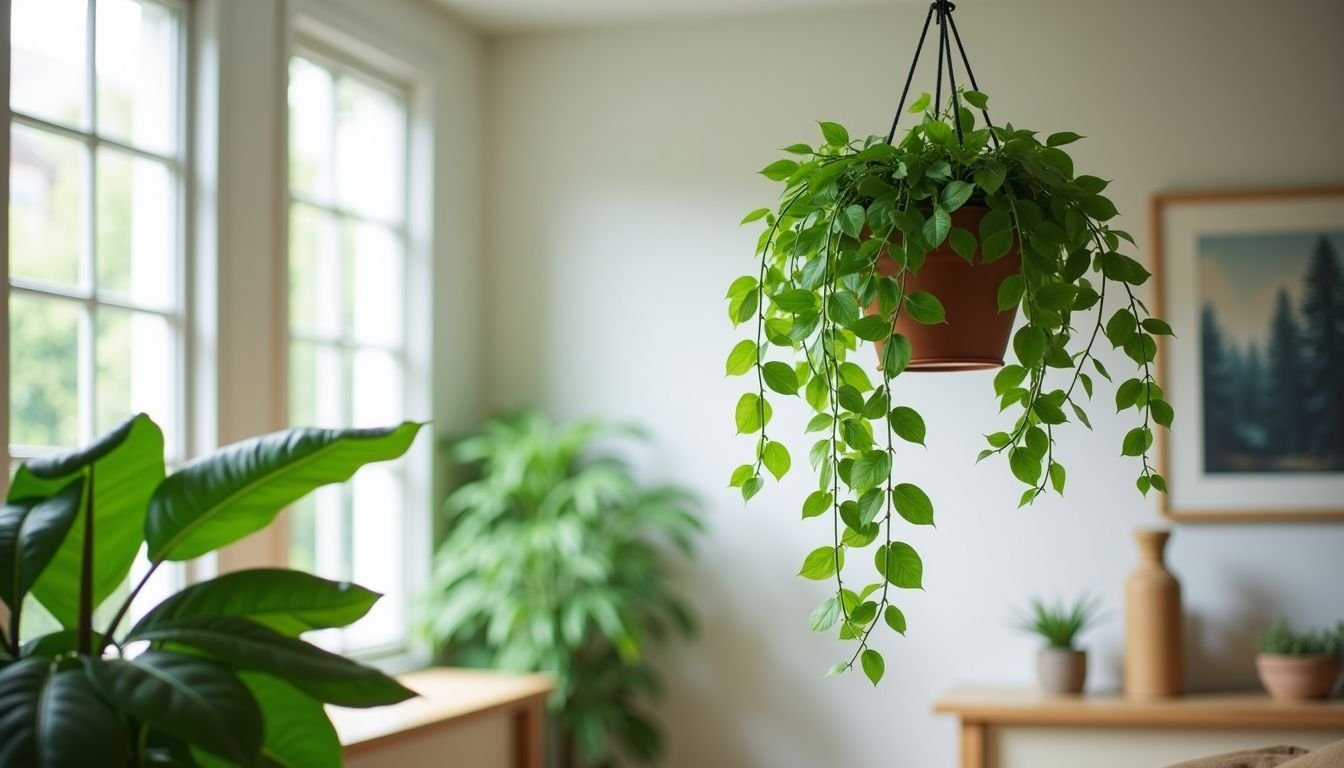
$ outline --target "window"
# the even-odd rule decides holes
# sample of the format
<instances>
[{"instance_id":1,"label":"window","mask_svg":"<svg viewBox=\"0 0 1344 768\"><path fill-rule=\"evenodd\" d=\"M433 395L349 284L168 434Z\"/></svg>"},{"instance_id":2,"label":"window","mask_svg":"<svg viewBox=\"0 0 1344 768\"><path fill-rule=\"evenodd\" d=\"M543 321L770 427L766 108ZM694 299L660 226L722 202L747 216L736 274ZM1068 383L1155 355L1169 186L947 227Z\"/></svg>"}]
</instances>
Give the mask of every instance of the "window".
<instances>
[{"instance_id":1,"label":"window","mask_svg":"<svg viewBox=\"0 0 1344 768\"><path fill-rule=\"evenodd\" d=\"M341 58L305 45L290 61L289 106L289 421L296 425L378 427L398 422L407 417L407 259L408 97L407 88ZM349 484L324 488L292 508L291 565L332 578L352 580L387 595L367 618L340 633L328 633L322 640L342 652L372 653L402 649L407 635L408 502L414 500L406 461L366 467Z\"/></svg>"},{"instance_id":2,"label":"window","mask_svg":"<svg viewBox=\"0 0 1344 768\"><path fill-rule=\"evenodd\" d=\"M134 412L148 412L164 429L168 460L181 461L185 448L184 186L183 7L163 0L12 0L9 249L10 397L9 453L17 461L87 443Z\"/></svg>"}]
</instances>

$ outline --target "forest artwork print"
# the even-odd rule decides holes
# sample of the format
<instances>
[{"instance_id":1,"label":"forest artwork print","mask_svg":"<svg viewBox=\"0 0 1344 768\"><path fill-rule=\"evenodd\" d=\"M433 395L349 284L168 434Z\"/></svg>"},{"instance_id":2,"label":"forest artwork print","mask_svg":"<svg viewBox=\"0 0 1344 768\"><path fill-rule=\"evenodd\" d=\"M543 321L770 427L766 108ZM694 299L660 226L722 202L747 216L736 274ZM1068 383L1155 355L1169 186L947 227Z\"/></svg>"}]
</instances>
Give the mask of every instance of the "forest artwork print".
<instances>
[{"instance_id":1,"label":"forest artwork print","mask_svg":"<svg viewBox=\"0 0 1344 768\"><path fill-rule=\"evenodd\" d=\"M1202 469L1206 473L1327 473L1344 471L1344 228L1285 232L1202 234L1197 241L1200 312L1200 387L1203 439Z\"/></svg>"}]
</instances>

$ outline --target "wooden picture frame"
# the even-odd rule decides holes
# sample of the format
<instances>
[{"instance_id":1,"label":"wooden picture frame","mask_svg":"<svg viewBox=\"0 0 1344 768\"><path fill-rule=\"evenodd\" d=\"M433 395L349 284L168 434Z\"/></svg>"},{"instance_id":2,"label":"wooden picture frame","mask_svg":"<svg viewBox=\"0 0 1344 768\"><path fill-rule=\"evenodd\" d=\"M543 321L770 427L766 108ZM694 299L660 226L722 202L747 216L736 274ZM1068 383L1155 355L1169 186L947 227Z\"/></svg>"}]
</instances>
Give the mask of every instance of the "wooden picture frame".
<instances>
[{"instance_id":1,"label":"wooden picture frame","mask_svg":"<svg viewBox=\"0 0 1344 768\"><path fill-rule=\"evenodd\" d=\"M1270 333L1276 320L1290 331L1302 303L1291 287L1291 274L1298 272L1301 294L1308 290L1311 259L1328 259L1314 250L1331 249L1338 263L1344 266L1344 186L1252 190L1163 192L1151 197L1150 216L1155 313L1170 322L1178 336L1158 338L1157 378L1177 414L1172 431L1158 430L1158 465L1171 493L1162 495L1162 514L1175 522L1302 522L1344 520L1344 468L1339 459L1333 437L1322 438L1308 416L1288 420L1276 399L1273 415L1260 417L1261 425L1306 424L1300 429L1249 428L1245 418L1206 420L1205 412L1216 406L1230 414L1255 413L1255 409L1239 405L1235 411L1226 407L1229 397L1217 393L1252 393L1270 388L1239 385L1254 380L1256 370L1271 376L1287 367L1261 366L1256 334L1263 330L1267 292L1273 292ZM1219 309L1234 320L1224 348ZM1343 380L1336 390L1324 389L1324 397L1344 400ZM1287 447L1285 434L1312 433ZM1295 356L1279 354L1285 361L1308 358L1300 352ZM1307 254L1301 253L1306 240L1315 238ZM1263 345L1267 354L1276 348L1266 338Z\"/></svg>"}]
</instances>

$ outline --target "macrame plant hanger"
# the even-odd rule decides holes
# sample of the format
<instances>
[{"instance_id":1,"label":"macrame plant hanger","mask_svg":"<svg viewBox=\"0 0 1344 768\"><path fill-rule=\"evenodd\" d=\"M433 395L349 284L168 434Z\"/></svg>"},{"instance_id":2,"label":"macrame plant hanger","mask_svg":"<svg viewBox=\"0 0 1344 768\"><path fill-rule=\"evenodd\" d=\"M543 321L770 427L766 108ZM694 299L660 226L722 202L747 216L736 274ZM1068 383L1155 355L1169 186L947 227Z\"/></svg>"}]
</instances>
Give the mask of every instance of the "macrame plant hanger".
<instances>
[{"instance_id":1,"label":"macrame plant hanger","mask_svg":"<svg viewBox=\"0 0 1344 768\"><path fill-rule=\"evenodd\" d=\"M949 38L949 30L959 52L963 67L972 89L978 91L979 87L952 14L957 6L948 0L935 0L930 5L924 21L918 42L891 126L886 138L888 145L894 141L899 119L905 108L906 102L930 25L935 19L938 27L938 53L934 108L936 112L942 109L941 97L945 61L953 108L953 123L959 144L963 142L963 129L960 117L961 112L960 95L957 89L954 63ZM985 123L990 129L990 137L995 147L999 147L999 141L986 108L981 110Z\"/></svg>"}]
</instances>

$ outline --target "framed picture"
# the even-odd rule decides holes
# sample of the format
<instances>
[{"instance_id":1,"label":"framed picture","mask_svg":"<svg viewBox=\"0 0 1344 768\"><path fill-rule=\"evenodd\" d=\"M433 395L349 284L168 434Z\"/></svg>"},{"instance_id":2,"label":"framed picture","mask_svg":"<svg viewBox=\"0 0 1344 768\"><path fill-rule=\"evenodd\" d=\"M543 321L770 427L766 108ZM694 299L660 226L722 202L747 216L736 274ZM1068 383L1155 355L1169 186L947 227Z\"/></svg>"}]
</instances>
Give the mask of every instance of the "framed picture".
<instances>
[{"instance_id":1,"label":"framed picture","mask_svg":"<svg viewBox=\"0 0 1344 768\"><path fill-rule=\"evenodd\" d=\"M1157 312L1173 326L1176 337L1161 339L1158 363L1160 384L1177 415L1170 434L1160 433L1159 460L1170 491L1163 501L1165 514L1177 521L1270 521L1344 519L1344 186L1339 188L1157 194L1152 201L1152 220Z\"/></svg>"}]
</instances>

